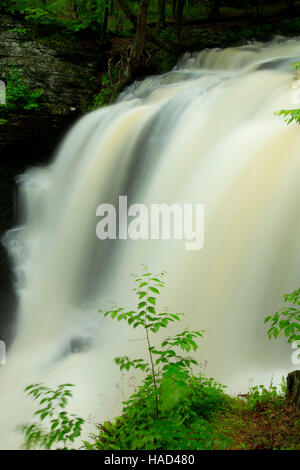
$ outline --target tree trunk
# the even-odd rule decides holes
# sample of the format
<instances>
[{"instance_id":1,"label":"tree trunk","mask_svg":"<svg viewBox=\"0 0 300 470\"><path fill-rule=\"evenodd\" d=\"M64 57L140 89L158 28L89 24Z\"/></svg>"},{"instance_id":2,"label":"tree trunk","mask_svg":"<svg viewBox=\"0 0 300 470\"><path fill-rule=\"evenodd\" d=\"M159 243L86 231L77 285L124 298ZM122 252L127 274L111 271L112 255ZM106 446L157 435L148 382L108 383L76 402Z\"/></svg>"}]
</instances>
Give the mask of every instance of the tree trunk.
<instances>
[{"instance_id":1,"label":"tree trunk","mask_svg":"<svg viewBox=\"0 0 300 470\"><path fill-rule=\"evenodd\" d=\"M146 27L147 38L148 37L150 41L157 45L157 46L173 55L177 55L179 52L183 52L181 48L181 44L178 42L167 40L161 38ZM132 12L128 6L125 0L118 0L121 9L125 15L131 22L136 28L137 25L137 18Z\"/></svg>"},{"instance_id":2,"label":"tree trunk","mask_svg":"<svg viewBox=\"0 0 300 470\"><path fill-rule=\"evenodd\" d=\"M118 2L122 11L123 11L126 17L132 22L135 27L137 26L137 19L128 6L126 0L118 0Z\"/></svg>"},{"instance_id":3,"label":"tree trunk","mask_svg":"<svg viewBox=\"0 0 300 470\"><path fill-rule=\"evenodd\" d=\"M243 3L245 11L245 15L247 18L249 11L249 7L248 0L244 0Z\"/></svg>"},{"instance_id":4,"label":"tree trunk","mask_svg":"<svg viewBox=\"0 0 300 470\"><path fill-rule=\"evenodd\" d=\"M298 409L300 412L300 370L296 370L288 374L287 378L287 382L288 396L295 402Z\"/></svg>"},{"instance_id":5,"label":"tree trunk","mask_svg":"<svg viewBox=\"0 0 300 470\"><path fill-rule=\"evenodd\" d=\"M256 0L256 16L259 16L259 0Z\"/></svg>"},{"instance_id":6,"label":"tree trunk","mask_svg":"<svg viewBox=\"0 0 300 470\"><path fill-rule=\"evenodd\" d=\"M158 19L156 29L158 35L165 26L166 12L166 0L158 0Z\"/></svg>"},{"instance_id":7,"label":"tree trunk","mask_svg":"<svg viewBox=\"0 0 300 470\"><path fill-rule=\"evenodd\" d=\"M75 13L75 16L77 20L79 19L79 15L78 6L76 0L73 0L73 9Z\"/></svg>"},{"instance_id":8,"label":"tree trunk","mask_svg":"<svg viewBox=\"0 0 300 470\"><path fill-rule=\"evenodd\" d=\"M102 32L103 38L105 37L107 29L108 24L109 8L109 0L106 0L105 5L104 17L103 21L103 25Z\"/></svg>"},{"instance_id":9,"label":"tree trunk","mask_svg":"<svg viewBox=\"0 0 300 470\"><path fill-rule=\"evenodd\" d=\"M295 0L288 0L288 4L287 7L290 11L294 6Z\"/></svg>"},{"instance_id":10,"label":"tree trunk","mask_svg":"<svg viewBox=\"0 0 300 470\"><path fill-rule=\"evenodd\" d=\"M211 11L211 15L212 17L216 17L220 16L220 0L213 0L212 5Z\"/></svg>"},{"instance_id":11,"label":"tree trunk","mask_svg":"<svg viewBox=\"0 0 300 470\"><path fill-rule=\"evenodd\" d=\"M148 9L150 4L150 0L140 0L140 5L138 17L137 22L137 31L135 47L134 52L134 56L136 57L140 57L142 53L144 46L146 34L146 25Z\"/></svg>"},{"instance_id":12,"label":"tree trunk","mask_svg":"<svg viewBox=\"0 0 300 470\"><path fill-rule=\"evenodd\" d=\"M256 0L256 16L261 16L263 14L264 8L264 0Z\"/></svg>"},{"instance_id":13,"label":"tree trunk","mask_svg":"<svg viewBox=\"0 0 300 470\"><path fill-rule=\"evenodd\" d=\"M178 0L177 5L176 15L175 24L175 39L178 40L180 39L181 29L183 14L185 0Z\"/></svg>"},{"instance_id":14,"label":"tree trunk","mask_svg":"<svg viewBox=\"0 0 300 470\"><path fill-rule=\"evenodd\" d=\"M176 10L177 0L173 0L172 3L172 12L174 21L175 23L176 15Z\"/></svg>"},{"instance_id":15,"label":"tree trunk","mask_svg":"<svg viewBox=\"0 0 300 470\"><path fill-rule=\"evenodd\" d=\"M114 12L115 7L114 2L115 4L114 0L111 0L110 5L110 9L109 7L110 11L110 15L112 16Z\"/></svg>"}]
</instances>

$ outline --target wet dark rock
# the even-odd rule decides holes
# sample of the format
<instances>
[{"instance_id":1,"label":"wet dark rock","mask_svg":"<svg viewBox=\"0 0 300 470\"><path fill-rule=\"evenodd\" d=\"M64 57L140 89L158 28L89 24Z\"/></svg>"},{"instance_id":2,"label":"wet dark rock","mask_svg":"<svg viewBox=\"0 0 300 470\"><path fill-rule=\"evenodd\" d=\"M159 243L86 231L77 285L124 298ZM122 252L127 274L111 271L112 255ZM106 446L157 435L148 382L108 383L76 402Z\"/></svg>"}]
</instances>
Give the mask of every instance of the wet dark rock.
<instances>
[{"instance_id":1,"label":"wet dark rock","mask_svg":"<svg viewBox=\"0 0 300 470\"><path fill-rule=\"evenodd\" d=\"M300 412L300 370L296 370L288 374L287 379L287 384L288 394L291 399L295 402L298 409Z\"/></svg>"},{"instance_id":2,"label":"wet dark rock","mask_svg":"<svg viewBox=\"0 0 300 470\"><path fill-rule=\"evenodd\" d=\"M60 360L64 359L72 354L76 354L88 351L91 347L92 343L92 337L78 336L70 339L61 349L55 358L55 360Z\"/></svg>"},{"instance_id":3,"label":"wet dark rock","mask_svg":"<svg viewBox=\"0 0 300 470\"><path fill-rule=\"evenodd\" d=\"M49 114L69 114L75 110L84 111L88 108L91 101L95 80L93 73L95 70L94 64L90 64L90 57L87 58L87 63L75 64L60 58L57 52L41 44L36 40L30 38L22 29L22 25L15 23L11 23L8 17L0 16L0 79L5 80L10 70L17 68L23 80L29 85L31 90L43 88L44 92L40 100L42 104L47 106L47 110Z\"/></svg>"}]
</instances>

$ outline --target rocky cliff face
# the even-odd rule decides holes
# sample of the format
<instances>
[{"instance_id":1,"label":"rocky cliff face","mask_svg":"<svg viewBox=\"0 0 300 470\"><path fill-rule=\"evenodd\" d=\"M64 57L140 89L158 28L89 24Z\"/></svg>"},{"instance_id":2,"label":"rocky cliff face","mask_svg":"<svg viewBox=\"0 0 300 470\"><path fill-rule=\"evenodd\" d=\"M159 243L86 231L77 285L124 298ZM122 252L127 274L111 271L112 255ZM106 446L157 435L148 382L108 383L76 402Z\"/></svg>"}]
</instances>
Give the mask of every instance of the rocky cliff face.
<instances>
[{"instance_id":1,"label":"rocky cliff face","mask_svg":"<svg viewBox=\"0 0 300 470\"><path fill-rule=\"evenodd\" d=\"M30 166L44 163L48 161L61 138L74 121L89 108L95 88L98 59L96 50L93 58L90 54L80 56L75 64L30 35L21 23L8 16L0 16L0 79L5 82L11 70L17 69L22 81L28 85L31 90L40 89L44 90L40 100L40 109L29 111L9 111L5 109L0 109L0 169L0 236L9 228L16 223L14 207L14 201L16 194L15 177ZM8 267L8 261L6 253L0 242L0 339L8 340L10 331L9 323L13 323L12 307L14 303L14 297L12 287L12 274Z\"/></svg>"},{"instance_id":2,"label":"rocky cliff face","mask_svg":"<svg viewBox=\"0 0 300 470\"><path fill-rule=\"evenodd\" d=\"M5 16L0 16L0 79L4 80L11 69L16 68L25 82L29 85L31 89L43 89L44 92L41 98L41 104L46 105L51 114L67 114L71 113L75 110L86 110L91 100L92 89L93 85L96 64L92 62L82 63L81 65L68 62L59 57L57 52L41 44L37 40L32 40L24 30L24 26L15 22L12 18Z\"/></svg>"},{"instance_id":3,"label":"rocky cliff face","mask_svg":"<svg viewBox=\"0 0 300 470\"><path fill-rule=\"evenodd\" d=\"M1 15L0 20L0 80L5 82L11 71L16 70L24 83L32 90L40 89L44 91L39 100L41 109L29 111L14 111L0 110L0 159L0 168L8 157L10 165L14 161L21 160L21 166L26 166L27 159L29 164L44 161L45 153L49 155L66 128L88 109L95 91L97 63L97 54L92 59L88 53L86 60L82 57L81 63L73 63L62 58L56 51L43 45L26 32L26 28L11 17Z\"/></svg>"}]
</instances>

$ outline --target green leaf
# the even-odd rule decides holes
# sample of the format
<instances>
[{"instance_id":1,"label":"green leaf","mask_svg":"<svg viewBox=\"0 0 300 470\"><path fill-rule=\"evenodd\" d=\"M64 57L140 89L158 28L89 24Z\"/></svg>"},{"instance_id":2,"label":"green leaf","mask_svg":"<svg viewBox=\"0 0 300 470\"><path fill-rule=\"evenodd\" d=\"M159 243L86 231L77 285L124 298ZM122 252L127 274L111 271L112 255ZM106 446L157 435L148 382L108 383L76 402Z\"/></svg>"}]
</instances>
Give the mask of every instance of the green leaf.
<instances>
[{"instance_id":1,"label":"green leaf","mask_svg":"<svg viewBox=\"0 0 300 470\"><path fill-rule=\"evenodd\" d=\"M159 294L159 290L157 288L153 287L149 287L149 291L150 290L154 293Z\"/></svg>"},{"instance_id":2,"label":"green leaf","mask_svg":"<svg viewBox=\"0 0 300 470\"><path fill-rule=\"evenodd\" d=\"M147 309L150 313L155 314L156 312L155 308L151 306L148 306ZM154 319L155 321L155 318Z\"/></svg>"}]
</instances>

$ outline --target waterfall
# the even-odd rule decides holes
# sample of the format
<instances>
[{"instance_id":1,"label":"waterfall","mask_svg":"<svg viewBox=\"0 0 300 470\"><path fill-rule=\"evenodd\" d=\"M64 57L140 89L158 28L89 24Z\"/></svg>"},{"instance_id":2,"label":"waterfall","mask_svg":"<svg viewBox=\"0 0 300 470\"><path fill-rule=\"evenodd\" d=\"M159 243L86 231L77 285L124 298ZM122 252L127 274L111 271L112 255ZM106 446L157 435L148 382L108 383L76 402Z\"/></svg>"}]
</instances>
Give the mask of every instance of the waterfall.
<instances>
[{"instance_id":1,"label":"waterfall","mask_svg":"<svg viewBox=\"0 0 300 470\"><path fill-rule=\"evenodd\" d=\"M291 361L292 350L284 339L272 342L267 339L264 317L282 306L282 296L300 286L300 221L298 204L300 199L300 131L296 125L288 126L273 113L283 108L292 108L298 72L292 66L300 60L300 44L298 39L278 38L267 44L253 42L243 47L207 50L182 56L171 72L136 82L120 95L116 104L92 112L80 119L64 139L49 166L30 169L18 179L21 205L20 225L6 234L4 241L13 258L19 303L15 338L4 365L0 367L0 448L19 448L22 439L13 431L17 424L32 420L33 402L23 394L24 387L32 383L43 382L50 386L68 382L76 384L70 409L89 420L91 432L94 423L117 415L121 409L121 393L130 394L130 378L121 377L112 359L119 355L140 356L143 350L140 332L102 317L97 309L109 307L110 299L130 309L136 305L130 273L140 273L143 262L154 272L167 271L167 284L160 297L160 305L169 307L170 312L185 312L183 326L205 330L198 353L198 361L207 361L205 373L228 386L228 392L235 393L246 390L250 385L276 383L294 367ZM116 205L120 195L127 195L129 203L205 204L205 239L203 249L196 251L185 251L184 240L99 240L96 236L96 209L102 202Z\"/></svg>"}]
</instances>

